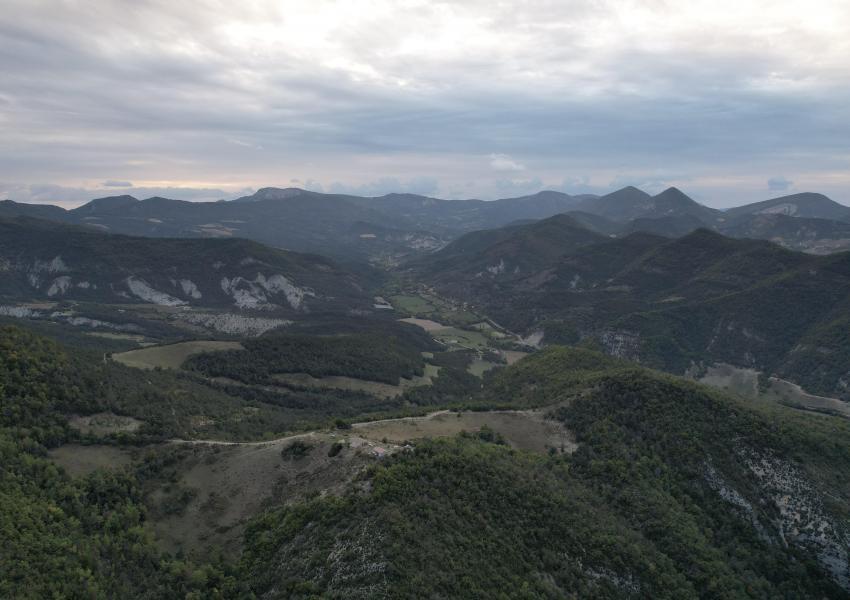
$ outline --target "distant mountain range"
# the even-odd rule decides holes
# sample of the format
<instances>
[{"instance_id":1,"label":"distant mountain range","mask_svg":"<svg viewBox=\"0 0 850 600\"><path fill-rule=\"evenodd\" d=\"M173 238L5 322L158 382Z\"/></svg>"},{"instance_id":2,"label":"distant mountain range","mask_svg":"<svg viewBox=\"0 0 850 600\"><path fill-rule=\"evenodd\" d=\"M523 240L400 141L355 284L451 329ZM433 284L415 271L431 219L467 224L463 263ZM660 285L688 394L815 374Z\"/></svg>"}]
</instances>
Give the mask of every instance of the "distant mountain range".
<instances>
[{"instance_id":1,"label":"distant mountain range","mask_svg":"<svg viewBox=\"0 0 850 600\"><path fill-rule=\"evenodd\" d=\"M78 208L66 211L56 206L22 204L9 201L0 202L0 217L28 216L87 226L109 232L152 237L243 237L277 247L299 251L319 253L347 261L364 260L393 262L406 256L436 249L465 232L504 225L518 219L539 219L563 212L574 206L584 198L551 192L493 202L477 201L454 202L418 196L393 194L376 199L334 194L322 194L299 189L264 188L252 195L229 202L196 203L155 197L144 200L123 196L96 199Z\"/></svg>"},{"instance_id":2,"label":"distant mountain range","mask_svg":"<svg viewBox=\"0 0 850 600\"><path fill-rule=\"evenodd\" d=\"M585 200L578 205L577 209L601 216L620 223L642 218L656 218L692 216L707 224L720 221L724 215L722 211L701 205L673 186L654 196L634 187L629 186L601 197Z\"/></svg>"},{"instance_id":3,"label":"distant mountain range","mask_svg":"<svg viewBox=\"0 0 850 600\"><path fill-rule=\"evenodd\" d=\"M653 196L631 186L600 197L547 191L527 196L490 201L470 200L444 200L410 194L390 194L375 198L338 194L325 194L294 188L267 188L230 202L189 202L156 197L140 200L128 195L96 199L78 208L66 211L58 206L0 202L0 217L27 216L86 226L107 232L150 237L242 237L285 249L323 254L344 261L367 261L389 265L439 249L465 233L551 217L566 212L584 226L601 234L622 236L639 230L674 237L704 227L732 236L768 239L788 247L815 253L827 253L850 247L850 209L819 194L796 194L722 211L701 205L674 187Z\"/></svg>"},{"instance_id":4,"label":"distant mountain range","mask_svg":"<svg viewBox=\"0 0 850 600\"><path fill-rule=\"evenodd\" d=\"M791 251L765 241L729 238L703 228L676 239L638 231L615 239L587 230L569 216L558 216L540 222L463 236L438 252L409 264L408 280L432 287L440 294L469 304L508 328L538 341L575 343L582 339L593 340L612 354L639 360L646 364L680 373L701 362L725 362L779 373L818 392L850 397L850 355L844 341L850 322L850 253L817 256Z\"/></svg>"},{"instance_id":5,"label":"distant mountain range","mask_svg":"<svg viewBox=\"0 0 850 600\"><path fill-rule=\"evenodd\" d=\"M636 188L628 187L608 195L594 199L587 199L577 205L575 211L567 211L588 227L603 234L621 236L636 232L647 232L669 237L677 237L701 228L711 229L732 237L770 240L789 248L817 254L825 254L850 248L850 208L833 201L820 194L803 193L786 196L722 211L701 205L676 188L670 188L653 197Z\"/></svg>"},{"instance_id":6,"label":"distant mountain range","mask_svg":"<svg viewBox=\"0 0 850 600\"><path fill-rule=\"evenodd\" d=\"M350 310L372 306L357 278L323 257L278 250L245 239L157 239L108 234L80 227L27 218L0 219L0 301L68 300L101 303L148 303L174 307L199 306L298 314L333 309Z\"/></svg>"}]
</instances>

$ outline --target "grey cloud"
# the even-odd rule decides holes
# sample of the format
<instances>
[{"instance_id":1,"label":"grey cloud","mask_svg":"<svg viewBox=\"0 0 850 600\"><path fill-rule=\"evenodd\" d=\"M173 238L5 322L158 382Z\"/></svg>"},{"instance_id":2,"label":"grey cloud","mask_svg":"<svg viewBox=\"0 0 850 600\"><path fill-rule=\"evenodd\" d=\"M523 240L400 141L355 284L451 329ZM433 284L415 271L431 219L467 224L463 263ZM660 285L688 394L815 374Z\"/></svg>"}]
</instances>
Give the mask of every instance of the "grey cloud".
<instances>
[{"instance_id":1,"label":"grey cloud","mask_svg":"<svg viewBox=\"0 0 850 600\"><path fill-rule=\"evenodd\" d=\"M289 179L289 183L292 184L292 187L297 187L314 192L324 193L325 188L322 184L314 179L307 179L306 181L302 181L297 178Z\"/></svg>"},{"instance_id":2,"label":"grey cloud","mask_svg":"<svg viewBox=\"0 0 850 600\"><path fill-rule=\"evenodd\" d=\"M298 179L298 184L304 189L311 191L322 193L324 192L324 187L321 183L317 181L312 179L308 179L302 183Z\"/></svg>"},{"instance_id":3,"label":"grey cloud","mask_svg":"<svg viewBox=\"0 0 850 600\"><path fill-rule=\"evenodd\" d=\"M555 190L573 195L586 194L603 195L613 190L610 185L594 185L589 176L583 176L579 177L565 177L562 182L554 187Z\"/></svg>"},{"instance_id":4,"label":"grey cloud","mask_svg":"<svg viewBox=\"0 0 850 600\"><path fill-rule=\"evenodd\" d=\"M63 206L73 206L92 198L93 191L82 188L74 188L51 184L27 184L5 183L0 182L0 198L10 199L18 202L37 203L51 203Z\"/></svg>"},{"instance_id":5,"label":"grey cloud","mask_svg":"<svg viewBox=\"0 0 850 600\"><path fill-rule=\"evenodd\" d=\"M101 183L101 185L104 187L132 188L133 186L132 182L126 181L108 180Z\"/></svg>"},{"instance_id":6,"label":"grey cloud","mask_svg":"<svg viewBox=\"0 0 850 600\"><path fill-rule=\"evenodd\" d=\"M850 150L850 77L841 69L816 74L780 45L708 31L688 44L673 38L666 53L625 36L608 45L586 49L594 27L611 19L611 4L590 1L498 4L473 1L453 6L457 17L487 15L481 37L499 42L470 47L462 56L398 51L402 44L429 30L428 47L443 31L429 26L437 9L425 4L405 13L370 16L369 27L342 27L318 49L289 48L284 37L252 47L251 30L230 38L221 31L222 25L256 22L268 27L287 21L280 15L298 7L259 1L233 10L213 1L183 5L152 0L94 5L10 0L13 18L0 21L0 129L0 179L68 183L114 173L135 181L207 181L213 189L222 181L262 186L293 174L314 188L378 195L394 190L436 195L439 191L484 197L531 192L533 184L593 194L626 182L656 189L671 182L749 175L760 188L771 174L792 168L816 182L820 173L845 172ZM366 67L366 76L312 56L327 49ZM186 199L205 199L222 190L184 191ZM558 183L565 172L594 174L583 180ZM726 186L707 184L702 192L711 198L711 185L730 202ZM850 194L850 175L834 189ZM782 42L804 35L790 27ZM56 200L79 196L58 188Z\"/></svg>"},{"instance_id":7,"label":"grey cloud","mask_svg":"<svg viewBox=\"0 0 850 600\"><path fill-rule=\"evenodd\" d=\"M494 153L489 155L489 163L491 168L496 171L524 171L527 167L516 161L510 156L506 154L498 154Z\"/></svg>"},{"instance_id":8,"label":"grey cloud","mask_svg":"<svg viewBox=\"0 0 850 600\"><path fill-rule=\"evenodd\" d=\"M767 183L768 190L773 191L787 191L792 187L794 182L789 180L781 176L773 177L768 180Z\"/></svg>"},{"instance_id":9,"label":"grey cloud","mask_svg":"<svg viewBox=\"0 0 850 600\"><path fill-rule=\"evenodd\" d=\"M544 182L539 178L533 178L531 179L499 179L495 181L494 186L500 196L519 196L532 194L537 192L544 188Z\"/></svg>"},{"instance_id":10,"label":"grey cloud","mask_svg":"<svg viewBox=\"0 0 850 600\"><path fill-rule=\"evenodd\" d=\"M391 177L386 177L363 184L351 185L339 182L332 183L329 187L329 192L343 194L352 194L364 196L379 196L391 193L406 193L422 195L431 195L437 192L439 185L437 179L430 177L418 177L404 181Z\"/></svg>"},{"instance_id":11,"label":"grey cloud","mask_svg":"<svg viewBox=\"0 0 850 600\"><path fill-rule=\"evenodd\" d=\"M614 189L619 189L628 186L634 186L650 193L658 193L671 186L676 182L680 182L687 178L680 175L654 174L624 174L616 177L610 181L609 188Z\"/></svg>"},{"instance_id":12,"label":"grey cloud","mask_svg":"<svg viewBox=\"0 0 850 600\"><path fill-rule=\"evenodd\" d=\"M180 200L201 201L211 202L223 199L228 200L247 194L253 193L253 188L242 188L238 190L230 191L214 188L161 187L135 187L131 189L132 195L143 199L157 196Z\"/></svg>"}]
</instances>

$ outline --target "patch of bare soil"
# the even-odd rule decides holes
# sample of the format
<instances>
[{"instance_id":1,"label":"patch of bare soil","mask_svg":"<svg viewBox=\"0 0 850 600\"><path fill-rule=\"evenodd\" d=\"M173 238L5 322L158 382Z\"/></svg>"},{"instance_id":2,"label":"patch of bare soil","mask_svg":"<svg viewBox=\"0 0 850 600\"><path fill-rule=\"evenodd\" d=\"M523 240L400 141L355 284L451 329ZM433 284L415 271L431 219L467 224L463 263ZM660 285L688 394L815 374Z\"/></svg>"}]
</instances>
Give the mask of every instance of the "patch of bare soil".
<instances>
[{"instance_id":1,"label":"patch of bare soil","mask_svg":"<svg viewBox=\"0 0 850 600\"><path fill-rule=\"evenodd\" d=\"M343 376L328 376L316 378L306 373L296 373L278 374L273 377L284 384L302 387L340 389L364 392L380 398L391 398L401 395L406 388L432 384L432 378L437 376L440 367L427 364L423 375L410 378L401 378L399 384L395 385Z\"/></svg>"},{"instance_id":2,"label":"patch of bare soil","mask_svg":"<svg viewBox=\"0 0 850 600\"><path fill-rule=\"evenodd\" d=\"M838 415L850 419L850 404L835 398L823 397L808 393L797 384L775 377L769 378L765 389L760 389L758 380L759 372L753 369L743 368L725 364L718 364L708 368L705 374L700 378L699 382L748 398L764 400L803 410Z\"/></svg>"},{"instance_id":3,"label":"patch of bare soil","mask_svg":"<svg viewBox=\"0 0 850 600\"><path fill-rule=\"evenodd\" d=\"M410 440L438 437L453 437L462 431L475 432L487 427L500 434L509 445L518 449L536 452L547 452L550 448L569 453L573 452L577 446L573 435L560 422L544 418L544 411L512 411L456 412L442 411L422 417L414 417L355 424L354 429L357 435L373 440L386 440L391 443L400 444Z\"/></svg>"},{"instance_id":4,"label":"patch of bare soil","mask_svg":"<svg viewBox=\"0 0 850 600\"><path fill-rule=\"evenodd\" d=\"M229 341L190 341L158 346L152 346L120 353L112 355L113 359L127 366L142 369L153 369L157 367L161 368L178 369L186 359L193 355L208 352L227 350L239 350L243 349L240 343Z\"/></svg>"},{"instance_id":5,"label":"patch of bare soil","mask_svg":"<svg viewBox=\"0 0 850 600\"><path fill-rule=\"evenodd\" d=\"M131 417L117 415L110 412L103 412L90 415L70 417L68 423L70 427L79 431L84 434L91 434L97 436L102 436L114 433L131 432L138 430L144 422Z\"/></svg>"},{"instance_id":6,"label":"patch of bare soil","mask_svg":"<svg viewBox=\"0 0 850 600\"><path fill-rule=\"evenodd\" d=\"M263 443L231 444L193 443L192 452L178 466L178 487L189 492L191 498L179 512L154 519L150 526L165 548L173 552L180 550L202 556L210 548L224 548L226 553L234 555L239 552L243 530L247 521L266 507L288 503L313 493L326 494L339 493L367 465L375 460L370 447L355 448L355 444L344 444L335 456L329 456L332 444L343 441L337 434L311 433ZM310 448L303 457L285 456L283 451L297 439L304 442ZM150 499L154 505L167 500L168 490L157 490Z\"/></svg>"},{"instance_id":7,"label":"patch of bare soil","mask_svg":"<svg viewBox=\"0 0 850 600\"><path fill-rule=\"evenodd\" d=\"M400 319L400 321L416 325L429 332L437 331L448 328L448 326L432 320L411 317Z\"/></svg>"},{"instance_id":8,"label":"patch of bare soil","mask_svg":"<svg viewBox=\"0 0 850 600\"><path fill-rule=\"evenodd\" d=\"M84 476L98 469L120 469L132 463L134 450L108 445L89 445L65 444L48 452L49 458L58 465L62 467L73 477Z\"/></svg>"},{"instance_id":9,"label":"patch of bare soil","mask_svg":"<svg viewBox=\"0 0 850 600\"><path fill-rule=\"evenodd\" d=\"M529 354L529 352L504 350L500 351L506 360L508 365L514 364Z\"/></svg>"},{"instance_id":10,"label":"patch of bare soil","mask_svg":"<svg viewBox=\"0 0 850 600\"><path fill-rule=\"evenodd\" d=\"M454 436L463 431L474 432L488 426L514 448L538 452L573 452L576 446L573 436L561 423L546 419L544 411L498 411L457 413L441 411L422 417L393 419L357 424L350 430L318 431L261 442L228 442L208 440L175 440L158 449L132 450L109 446L90 446L66 445L51 451L51 458L74 475L82 475L100 468L118 468L128 465L144 451L171 452L179 448L161 481L151 482L147 502L150 508L148 525L163 548L171 552L181 551L204 558L215 547L232 556L239 554L243 531L248 520L267 508L303 499L313 494L340 494L356 476L377 460L404 449L405 442L425 438Z\"/></svg>"},{"instance_id":11,"label":"patch of bare soil","mask_svg":"<svg viewBox=\"0 0 850 600\"><path fill-rule=\"evenodd\" d=\"M720 363L707 368L706 373L698 380L701 383L746 397L754 398L759 396L758 371L753 369L736 367L728 364Z\"/></svg>"},{"instance_id":12,"label":"patch of bare soil","mask_svg":"<svg viewBox=\"0 0 850 600\"><path fill-rule=\"evenodd\" d=\"M807 393L799 385L774 377L770 377L768 389L765 393L766 397L796 408L803 408L811 411L822 412L839 415L850 419L850 405L838 399L819 396Z\"/></svg>"}]
</instances>

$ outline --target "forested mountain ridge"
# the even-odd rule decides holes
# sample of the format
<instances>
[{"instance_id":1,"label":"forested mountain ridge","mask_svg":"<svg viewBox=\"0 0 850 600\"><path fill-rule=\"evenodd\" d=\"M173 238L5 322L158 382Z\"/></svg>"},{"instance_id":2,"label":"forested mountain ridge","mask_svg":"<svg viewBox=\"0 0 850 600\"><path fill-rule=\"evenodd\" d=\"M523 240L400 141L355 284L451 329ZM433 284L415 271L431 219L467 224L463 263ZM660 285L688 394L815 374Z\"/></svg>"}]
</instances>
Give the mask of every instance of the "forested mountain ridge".
<instances>
[{"instance_id":1,"label":"forested mountain ridge","mask_svg":"<svg viewBox=\"0 0 850 600\"><path fill-rule=\"evenodd\" d=\"M56 344L15 328L0 328L0 451L5 456L0 479L0 511L5 540L0 589L14 595L23 581L29 598L62 593L163 597L274 598L346 597L527 597L670 598L733 597L844 598L850 585L848 568L850 488L842 474L850 465L850 426L846 420L802 413L786 407L752 403L589 350L551 346L485 379L483 389L453 400L473 409L527 410L539 407L574 435L577 449L552 446L546 455L506 447L499 433L486 428L443 440L420 440L373 465L338 492L273 504L249 523L241 558L208 563L170 557L155 547L146 523L150 514L145 493L161 469L169 474L168 454L154 455L128 470L71 479L43 457L46 449L80 436L67 425L68 415L102 411L113 380L108 365L74 359ZM270 357L277 352L267 345L303 341L270 336L259 351ZM164 397L140 394L145 402L175 402L157 389ZM398 341L418 343L404 328ZM317 355L302 349L295 360Z\"/></svg>"},{"instance_id":2,"label":"forested mountain ridge","mask_svg":"<svg viewBox=\"0 0 850 600\"><path fill-rule=\"evenodd\" d=\"M849 459L850 430L844 421L758 409L698 385L622 363L588 351L549 348L501 372L485 390L481 401L504 408L555 405L554 416L575 432L579 447L572 456L553 451L548 458L510 451L489 434L471 434L458 440L428 442L373 469L343 497L328 497L271 512L250 527L244 563L264 598L350 597L566 597L631 598L766 597L845 597L848 582L846 515L850 490L838 474Z\"/></svg>"},{"instance_id":3,"label":"forested mountain ridge","mask_svg":"<svg viewBox=\"0 0 850 600\"><path fill-rule=\"evenodd\" d=\"M251 241L239 239L163 239L132 237L102 233L79 227L32 219L0 220L0 298L7 300L72 300L105 303L145 302L169 306L205 306L287 311L295 313L332 308L348 309L368 307L370 303L356 277L325 258L273 249Z\"/></svg>"},{"instance_id":4,"label":"forested mountain ridge","mask_svg":"<svg viewBox=\"0 0 850 600\"><path fill-rule=\"evenodd\" d=\"M594 339L613 354L638 359L656 367L681 373L695 364L721 361L776 373L826 395L845 395L850 374L841 364L847 354L841 328L850 318L848 266L850 254L841 253L820 257L789 251L769 242L727 238L703 228L675 240L643 233L576 246L571 250L531 270L515 269L506 261L503 275L484 270L472 278L459 267L441 269L440 255L454 246L464 246L464 238L420 263L411 263L411 277L433 286L439 293L469 304L510 329L522 332L550 332L549 342L560 340L554 332L573 331L567 340ZM511 238L501 238L479 253L511 244ZM564 227L562 246L576 233L571 227Z\"/></svg>"},{"instance_id":5,"label":"forested mountain ridge","mask_svg":"<svg viewBox=\"0 0 850 600\"><path fill-rule=\"evenodd\" d=\"M473 284L477 280L512 279L530 274L550 264L562 256L583 246L604 241L606 237L588 229L577 220L567 214L561 214L529 224L470 233L451 243L439 251L421 259L408 263L405 267L434 277L434 281L452 281L458 284Z\"/></svg>"}]
</instances>

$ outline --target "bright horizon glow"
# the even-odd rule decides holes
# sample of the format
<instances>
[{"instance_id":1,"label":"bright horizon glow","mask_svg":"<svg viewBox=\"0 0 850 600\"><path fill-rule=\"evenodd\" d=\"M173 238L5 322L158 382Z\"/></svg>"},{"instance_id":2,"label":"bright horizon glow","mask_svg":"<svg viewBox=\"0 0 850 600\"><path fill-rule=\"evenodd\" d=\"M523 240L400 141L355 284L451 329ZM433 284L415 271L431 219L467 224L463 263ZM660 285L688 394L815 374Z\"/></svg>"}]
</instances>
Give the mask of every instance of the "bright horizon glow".
<instances>
[{"instance_id":1,"label":"bright horizon glow","mask_svg":"<svg viewBox=\"0 0 850 600\"><path fill-rule=\"evenodd\" d=\"M191 200L238 196L263 186L294 187L372 195L395 191L449 198L492 198L524 195L544 189L601 194L631 183L654 194L673 184L706 205L724 207L802 191L816 191L850 205L850 4L845 1L698 0L485 2L369 1L255 1L229 5L212 0L186 4L157 1L70 3L52 1L9 0L0 27L0 198L75 205L109 190L119 193L141 190Z\"/></svg>"}]
</instances>

